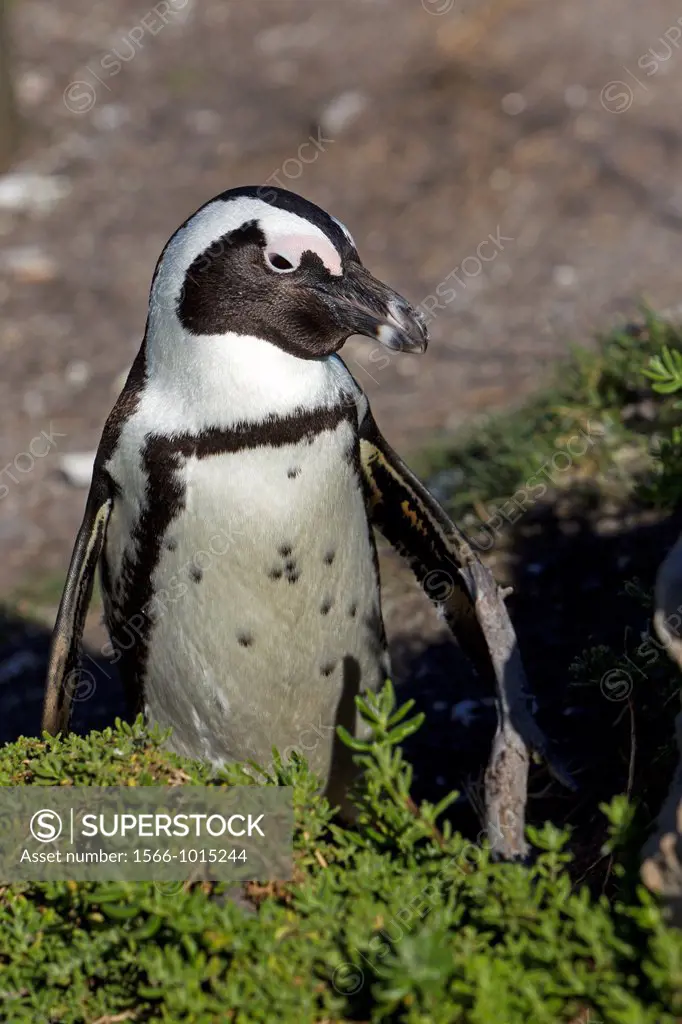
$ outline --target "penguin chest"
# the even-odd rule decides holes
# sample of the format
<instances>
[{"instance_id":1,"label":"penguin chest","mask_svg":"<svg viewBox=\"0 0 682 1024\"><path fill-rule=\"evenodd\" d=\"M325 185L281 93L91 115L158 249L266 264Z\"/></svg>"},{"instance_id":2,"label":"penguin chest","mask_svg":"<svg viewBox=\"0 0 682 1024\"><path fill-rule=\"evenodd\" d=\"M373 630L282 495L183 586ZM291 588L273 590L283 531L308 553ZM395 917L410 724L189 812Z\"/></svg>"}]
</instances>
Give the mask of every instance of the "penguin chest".
<instances>
[{"instance_id":1,"label":"penguin chest","mask_svg":"<svg viewBox=\"0 0 682 1024\"><path fill-rule=\"evenodd\" d=\"M187 460L178 471L184 495L184 506L168 526L154 578L156 593L183 590L182 606L178 603L178 619L189 627L189 608L200 617L193 626L197 629L206 616L219 619L223 626L213 634L220 638L220 652L226 654L231 622L235 648L255 652L259 639L285 631L289 641L311 646L341 626L342 607L350 624L355 621L363 590L370 589L375 599L377 586L373 562L373 548L362 490L354 466L327 436L282 448L262 448ZM263 645L263 657L274 648Z\"/></svg>"},{"instance_id":2,"label":"penguin chest","mask_svg":"<svg viewBox=\"0 0 682 1024\"><path fill-rule=\"evenodd\" d=\"M180 457L172 471L177 510L165 527L151 581L153 611L141 679L148 718L173 729L172 745L178 752L218 762L231 759L270 762L272 748L301 750L318 773L328 774L336 723L356 731L353 697L360 689L378 687L386 676L387 667L375 551L354 454L357 441L351 424L344 420L334 432L327 431L295 444ZM310 751L300 739L313 729L316 737ZM151 498L163 502L162 493Z\"/></svg>"}]
</instances>

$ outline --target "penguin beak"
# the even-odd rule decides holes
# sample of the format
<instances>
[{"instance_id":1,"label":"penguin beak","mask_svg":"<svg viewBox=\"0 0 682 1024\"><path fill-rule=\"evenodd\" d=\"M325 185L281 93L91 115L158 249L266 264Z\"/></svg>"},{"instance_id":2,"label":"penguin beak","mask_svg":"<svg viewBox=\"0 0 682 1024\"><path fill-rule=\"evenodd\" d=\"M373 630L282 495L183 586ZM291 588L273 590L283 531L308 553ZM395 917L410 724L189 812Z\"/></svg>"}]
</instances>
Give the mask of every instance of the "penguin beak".
<instances>
[{"instance_id":1,"label":"penguin beak","mask_svg":"<svg viewBox=\"0 0 682 1024\"><path fill-rule=\"evenodd\" d=\"M360 263L354 263L346 270L341 287L341 296L337 291L334 297L335 312L339 319L339 325L348 330L348 336L355 334L378 340L384 346L394 351L422 353L427 349L428 333L424 315L410 304L399 294L375 278Z\"/></svg>"}]
</instances>

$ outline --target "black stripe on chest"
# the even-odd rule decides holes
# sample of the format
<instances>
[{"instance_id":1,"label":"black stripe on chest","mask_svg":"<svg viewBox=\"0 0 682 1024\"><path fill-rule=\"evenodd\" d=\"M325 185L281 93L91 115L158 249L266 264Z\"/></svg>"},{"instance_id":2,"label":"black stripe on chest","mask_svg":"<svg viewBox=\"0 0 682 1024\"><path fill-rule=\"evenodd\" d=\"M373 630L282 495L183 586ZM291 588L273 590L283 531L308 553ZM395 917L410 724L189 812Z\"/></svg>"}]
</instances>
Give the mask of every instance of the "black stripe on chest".
<instances>
[{"instance_id":1,"label":"black stripe on chest","mask_svg":"<svg viewBox=\"0 0 682 1024\"><path fill-rule=\"evenodd\" d=\"M271 416L260 422L239 424L233 428L208 428L196 435L180 435L169 439L157 436L156 440L161 444L165 443L176 453L182 456L200 458L262 447L280 447L308 442L312 443L319 434L326 431L335 431L342 422L347 421L357 430L357 413L354 401L352 405L340 405L295 413L285 417Z\"/></svg>"},{"instance_id":2,"label":"black stripe on chest","mask_svg":"<svg viewBox=\"0 0 682 1024\"><path fill-rule=\"evenodd\" d=\"M159 560L164 539L172 522L179 516L185 507L186 491L179 471L187 457L203 458L264 447L277 448L307 442L311 444L320 433L334 431L345 421L352 426L352 440L344 457L353 465L359 465L359 443L357 433L357 411L355 402L299 412L283 417L270 417L260 423L240 424L233 428L209 428L195 435L184 434L171 437L157 434L148 434L141 459L147 480L144 505L123 558L118 586L113 588L110 568L102 558L102 582L110 600L109 625L112 646L117 653L124 685L133 713L139 713L144 707L143 684L147 661L151 628L156 618L163 614L172 597L167 597L166 604L153 590L152 577ZM285 487L292 478L288 473L281 483Z\"/></svg>"}]
</instances>

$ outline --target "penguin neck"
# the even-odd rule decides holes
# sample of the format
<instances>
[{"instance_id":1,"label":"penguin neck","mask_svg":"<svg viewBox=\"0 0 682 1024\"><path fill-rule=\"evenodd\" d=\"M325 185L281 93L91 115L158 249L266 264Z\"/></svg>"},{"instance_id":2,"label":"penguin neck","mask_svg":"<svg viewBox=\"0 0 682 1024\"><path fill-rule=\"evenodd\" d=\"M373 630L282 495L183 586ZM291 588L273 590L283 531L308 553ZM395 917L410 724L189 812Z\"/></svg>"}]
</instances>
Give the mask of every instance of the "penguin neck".
<instances>
[{"instance_id":1,"label":"penguin neck","mask_svg":"<svg viewBox=\"0 0 682 1024\"><path fill-rule=\"evenodd\" d=\"M238 423L260 422L273 415L287 416L295 412L336 404L348 386L344 379L348 374L343 363L334 356L308 360L297 358L262 338L228 332L220 335L191 335L165 318L165 324L150 324L145 343L148 387L164 424L172 430L181 424L183 430L218 426L228 429Z\"/></svg>"}]
</instances>

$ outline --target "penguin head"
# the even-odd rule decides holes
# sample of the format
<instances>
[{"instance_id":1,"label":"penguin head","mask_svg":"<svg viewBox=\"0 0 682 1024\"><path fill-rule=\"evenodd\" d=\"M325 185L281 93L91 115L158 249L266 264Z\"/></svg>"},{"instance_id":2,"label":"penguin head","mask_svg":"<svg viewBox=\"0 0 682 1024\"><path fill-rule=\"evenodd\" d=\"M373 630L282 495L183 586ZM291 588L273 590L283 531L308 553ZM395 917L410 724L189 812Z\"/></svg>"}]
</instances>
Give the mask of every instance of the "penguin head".
<instances>
[{"instance_id":1,"label":"penguin head","mask_svg":"<svg viewBox=\"0 0 682 1024\"><path fill-rule=\"evenodd\" d=\"M396 351L423 352L428 342L424 316L397 293L371 275L362 263L350 233L339 221L298 195L280 188L256 186L230 190L210 201L184 223L169 240L157 264L150 297L150 317L157 331L179 326L190 344L192 337L236 335L260 338L301 359L317 359L335 353L351 335L364 335Z\"/></svg>"}]
</instances>

